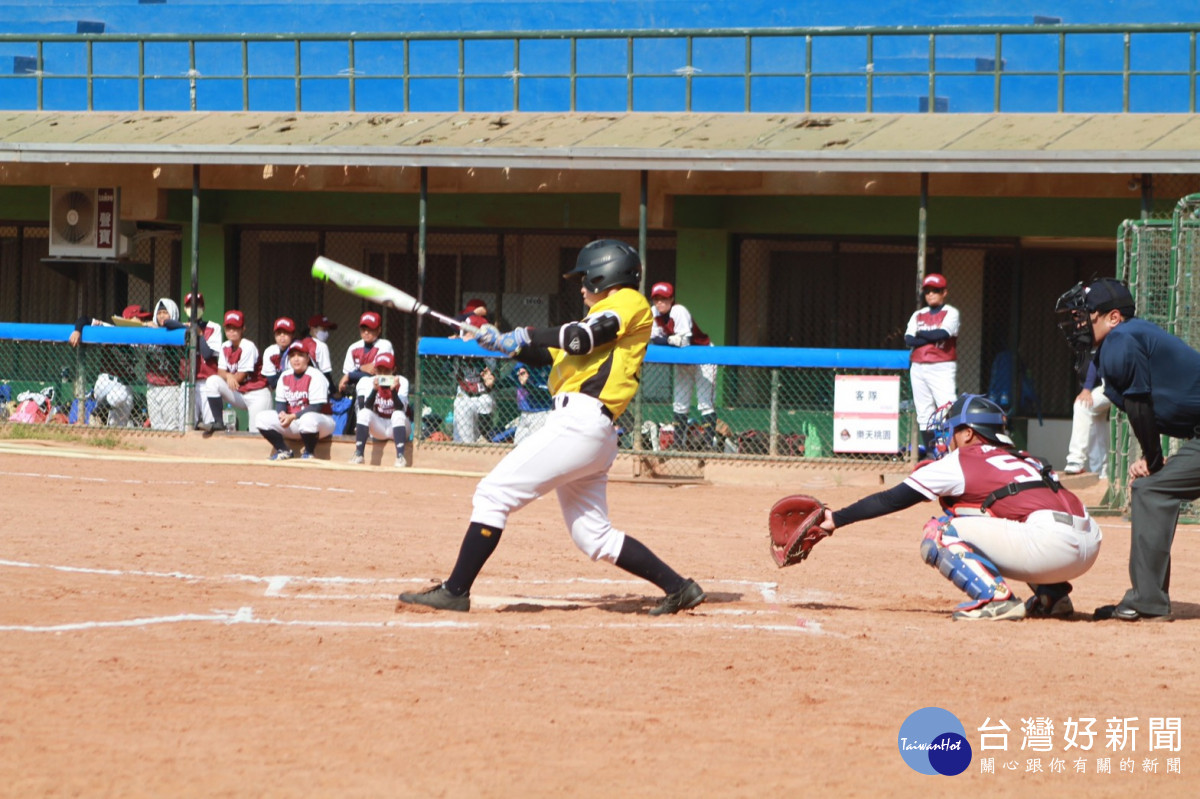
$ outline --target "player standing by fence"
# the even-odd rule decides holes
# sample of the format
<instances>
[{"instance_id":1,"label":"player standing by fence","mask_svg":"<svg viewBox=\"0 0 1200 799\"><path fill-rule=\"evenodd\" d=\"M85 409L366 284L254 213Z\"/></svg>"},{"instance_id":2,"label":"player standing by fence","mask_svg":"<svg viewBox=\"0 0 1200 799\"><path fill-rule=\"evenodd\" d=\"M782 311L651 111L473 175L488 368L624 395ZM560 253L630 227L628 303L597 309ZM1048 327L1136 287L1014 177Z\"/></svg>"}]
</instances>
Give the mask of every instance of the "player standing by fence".
<instances>
[{"instance_id":1,"label":"player standing by fence","mask_svg":"<svg viewBox=\"0 0 1200 799\"><path fill-rule=\"evenodd\" d=\"M922 292L925 305L911 316L905 332L905 344L912 350L910 372L914 408L926 453L932 452L933 435L928 423L938 409L956 398L956 346L960 322L959 310L945 302L948 291L946 278L940 274L930 274L923 281Z\"/></svg>"}]
</instances>

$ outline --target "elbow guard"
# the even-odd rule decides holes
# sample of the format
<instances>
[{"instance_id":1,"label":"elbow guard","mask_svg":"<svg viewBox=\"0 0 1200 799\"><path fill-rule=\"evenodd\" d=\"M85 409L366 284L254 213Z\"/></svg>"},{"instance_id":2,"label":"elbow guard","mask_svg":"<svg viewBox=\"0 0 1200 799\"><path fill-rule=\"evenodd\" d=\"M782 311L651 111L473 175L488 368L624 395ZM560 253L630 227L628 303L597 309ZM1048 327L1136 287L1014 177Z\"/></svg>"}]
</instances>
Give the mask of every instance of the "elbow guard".
<instances>
[{"instance_id":1,"label":"elbow guard","mask_svg":"<svg viewBox=\"0 0 1200 799\"><path fill-rule=\"evenodd\" d=\"M559 331L559 347L572 354L585 354L602 345L616 340L620 329L620 318L611 312L605 312L578 322L570 323L562 326Z\"/></svg>"}]
</instances>

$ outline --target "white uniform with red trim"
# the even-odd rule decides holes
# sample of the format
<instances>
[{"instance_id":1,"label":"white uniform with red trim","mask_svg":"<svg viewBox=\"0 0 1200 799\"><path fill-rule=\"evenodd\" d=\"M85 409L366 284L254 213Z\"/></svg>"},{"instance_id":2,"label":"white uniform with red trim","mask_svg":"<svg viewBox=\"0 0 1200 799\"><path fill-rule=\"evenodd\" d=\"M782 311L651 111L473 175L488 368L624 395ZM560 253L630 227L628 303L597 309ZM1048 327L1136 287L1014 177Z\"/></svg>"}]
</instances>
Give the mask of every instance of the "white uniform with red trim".
<instances>
[{"instance_id":1,"label":"white uniform with red trim","mask_svg":"<svg viewBox=\"0 0 1200 799\"><path fill-rule=\"evenodd\" d=\"M685 415L689 412L694 390L698 412L703 416L714 413L715 386L717 369L716 364L677 364L673 366L674 380L673 412L677 415ZM666 337L671 340L670 346L712 346L711 339L696 325L692 316L686 307L676 301L665 315L654 314L652 338Z\"/></svg>"},{"instance_id":2,"label":"white uniform with red trim","mask_svg":"<svg viewBox=\"0 0 1200 799\"><path fill-rule=\"evenodd\" d=\"M374 388L376 393L370 405L362 409L357 415L356 422L358 426L366 425L372 438L387 440L393 440L393 431L397 428L407 428L407 419L405 412L408 406L409 383L406 377L394 375L395 384L392 388L382 387L376 389L374 383L376 378L372 376L360 379L356 386L356 398L368 398Z\"/></svg>"},{"instance_id":3,"label":"white uniform with red trim","mask_svg":"<svg viewBox=\"0 0 1200 799\"><path fill-rule=\"evenodd\" d=\"M935 310L929 306L922 307L911 316L905 332L905 336L915 336L919 331L944 330L949 334L949 338L933 343L928 343L915 347L911 353L910 375L914 406L920 431L928 430L928 421L939 407L956 399L956 346L960 323L959 310L948 304L943 304Z\"/></svg>"},{"instance_id":4,"label":"white uniform with red trim","mask_svg":"<svg viewBox=\"0 0 1200 799\"><path fill-rule=\"evenodd\" d=\"M270 409L272 403L270 390L261 374L262 362L256 345L244 337L236 349L229 340L223 343L218 360L218 369L231 373L246 373L250 376L240 385L237 391L232 390L225 379L219 374L211 375L204 383L202 393L205 399L220 397L225 402L236 408L246 409L251 425L260 412ZM202 420L209 423L214 421L209 403L204 402Z\"/></svg>"},{"instance_id":5,"label":"white uniform with red trim","mask_svg":"<svg viewBox=\"0 0 1200 799\"><path fill-rule=\"evenodd\" d=\"M904 482L928 499L940 499L942 506L956 517L951 521L958 538L992 561L1004 577L1039 584L1065 582L1088 571L1098 554L1102 537L1100 527L1087 513L1081 501L1065 487L1056 492L1043 484L1038 462L1006 448L984 445L960 447L941 459L915 470ZM985 513L978 509L991 493L1014 482L1040 484L994 502Z\"/></svg>"},{"instance_id":6,"label":"white uniform with red trim","mask_svg":"<svg viewBox=\"0 0 1200 799\"><path fill-rule=\"evenodd\" d=\"M284 372L276 386L274 398L276 403L284 403L286 413L299 414L287 427L280 422L279 411L272 409L259 412L254 418L255 428L260 432L274 430L288 439L300 439L302 434L315 433L321 438L332 436L335 425L329 404L329 384L324 375L310 365L303 373L297 374L291 371ZM306 413L302 411L311 406L317 409Z\"/></svg>"}]
</instances>

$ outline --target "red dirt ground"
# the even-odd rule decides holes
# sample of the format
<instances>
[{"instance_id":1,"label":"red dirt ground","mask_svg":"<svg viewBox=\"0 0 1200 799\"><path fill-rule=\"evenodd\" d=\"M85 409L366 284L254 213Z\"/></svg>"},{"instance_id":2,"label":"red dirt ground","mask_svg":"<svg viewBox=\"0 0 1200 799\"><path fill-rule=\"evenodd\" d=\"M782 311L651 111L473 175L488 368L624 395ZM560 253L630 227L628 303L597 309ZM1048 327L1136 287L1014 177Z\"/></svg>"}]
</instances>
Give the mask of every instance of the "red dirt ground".
<instances>
[{"instance_id":1,"label":"red dirt ground","mask_svg":"<svg viewBox=\"0 0 1200 799\"><path fill-rule=\"evenodd\" d=\"M663 618L645 616L658 592L610 565L590 563L571 545L552 497L516 514L476 587L471 614L394 612L394 595L447 574L465 527L474 477L263 462L216 463L148 455L128 460L92 457L94 450L26 446L0 449L4 525L0 561L0 796L308 796L541 797L960 796L1045 791L1055 796L1196 796L1200 762L1192 742L1200 716L1197 652L1200 648L1200 541L1185 528L1175 541L1175 623L1091 623L1091 608L1118 599L1125 587L1129 529L1119 518L1104 519L1106 542L1097 566L1075 585L1075 620L953 624L948 613L961 596L917 555L928 506L841 530L801 565L777 571L767 552L764 524L770 505L783 494L806 490L837 507L879 487L879 474L787 470L712 485L668 486L618 481L609 488L613 520L705 587L711 599L694 612ZM896 737L907 715L934 704L961 719L976 756L964 774L950 778L917 774L899 756ZM1065 750L1063 724L1080 716L1097 718L1092 751ZM1106 750L1107 719L1136 717L1135 752ZM1035 717L1054 723L1053 751L1022 750L1022 728ZM1151 750L1150 718L1180 718L1180 748ZM989 719L1010 726L1008 751L979 751L980 728ZM1111 773L1095 773L1102 757L1111 758ZM994 773L983 773L982 757L994 757Z\"/></svg>"}]
</instances>

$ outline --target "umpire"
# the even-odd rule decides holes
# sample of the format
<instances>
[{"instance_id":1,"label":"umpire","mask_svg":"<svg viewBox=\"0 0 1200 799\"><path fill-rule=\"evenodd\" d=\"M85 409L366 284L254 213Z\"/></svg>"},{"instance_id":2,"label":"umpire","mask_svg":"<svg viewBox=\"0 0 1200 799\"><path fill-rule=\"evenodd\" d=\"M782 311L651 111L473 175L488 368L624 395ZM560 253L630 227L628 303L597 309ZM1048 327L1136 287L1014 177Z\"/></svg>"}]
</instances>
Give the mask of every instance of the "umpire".
<instances>
[{"instance_id":1,"label":"umpire","mask_svg":"<svg viewBox=\"0 0 1200 799\"><path fill-rule=\"evenodd\" d=\"M1170 553L1181 503L1200 498L1200 354L1183 341L1144 319L1135 318L1134 300L1126 285L1109 277L1070 290L1060 298L1057 311L1068 313L1070 320L1059 323L1076 348L1096 346L1094 358L1108 398L1127 414L1144 456L1130 465L1132 527L1129 572L1132 585L1118 604L1095 609L1095 620L1170 620ZM1168 462L1164 458L1159 435L1187 439Z\"/></svg>"}]
</instances>

